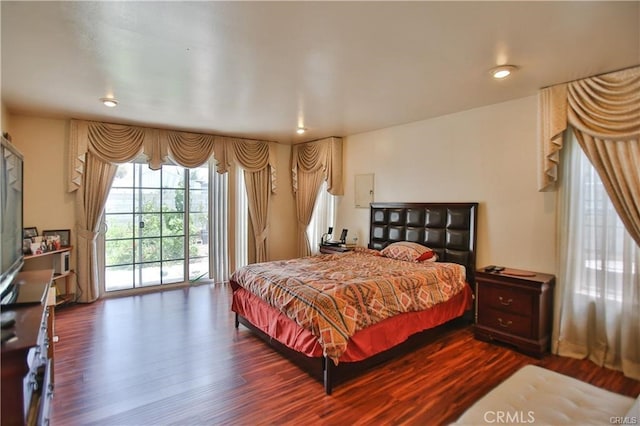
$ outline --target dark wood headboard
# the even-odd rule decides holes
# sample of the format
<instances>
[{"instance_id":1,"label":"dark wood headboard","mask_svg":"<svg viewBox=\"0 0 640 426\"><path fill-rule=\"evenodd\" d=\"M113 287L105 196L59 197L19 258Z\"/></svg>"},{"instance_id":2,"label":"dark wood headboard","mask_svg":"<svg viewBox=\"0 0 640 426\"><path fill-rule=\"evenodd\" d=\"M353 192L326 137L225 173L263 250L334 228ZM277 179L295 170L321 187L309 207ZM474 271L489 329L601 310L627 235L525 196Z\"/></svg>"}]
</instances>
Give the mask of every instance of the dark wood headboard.
<instances>
[{"instance_id":1,"label":"dark wood headboard","mask_svg":"<svg viewBox=\"0 0 640 426\"><path fill-rule=\"evenodd\" d=\"M478 203L378 203L370 204L370 233L369 248L380 250L393 242L402 241L409 241L419 243L432 249L437 253L439 261L457 263L466 266L467 281L474 289L475 283L477 227L477 215Z\"/></svg>"}]
</instances>

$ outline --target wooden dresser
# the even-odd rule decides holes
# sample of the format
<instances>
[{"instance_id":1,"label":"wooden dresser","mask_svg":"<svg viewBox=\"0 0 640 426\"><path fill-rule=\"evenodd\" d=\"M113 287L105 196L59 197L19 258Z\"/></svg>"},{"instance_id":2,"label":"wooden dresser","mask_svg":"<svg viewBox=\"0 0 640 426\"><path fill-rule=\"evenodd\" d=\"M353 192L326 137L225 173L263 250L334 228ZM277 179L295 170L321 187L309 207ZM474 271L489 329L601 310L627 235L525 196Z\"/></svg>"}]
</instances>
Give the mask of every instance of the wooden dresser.
<instances>
[{"instance_id":1,"label":"wooden dresser","mask_svg":"<svg viewBox=\"0 0 640 426\"><path fill-rule=\"evenodd\" d=\"M49 423L49 414L53 390L53 306L49 307L50 303L56 303L49 300L49 291L54 270L22 272L18 274L17 281L24 281L23 286L30 286L34 293L41 292L43 303L16 305L7 309L3 307L2 312L13 312L15 316L15 325L8 329L16 335L1 345L1 386L0 391L2 412L1 417L2 425L45 425Z\"/></svg>"},{"instance_id":2,"label":"wooden dresser","mask_svg":"<svg viewBox=\"0 0 640 426\"><path fill-rule=\"evenodd\" d=\"M509 344L523 352L540 358L549 348L551 336L553 305L553 291L555 283L555 276L542 273L535 273L531 276L517 276L494 272L486 272L482 269L476 271L476 325L474 331L476 339L487 341L495 340Z\"/></svg>"}]
</instances>

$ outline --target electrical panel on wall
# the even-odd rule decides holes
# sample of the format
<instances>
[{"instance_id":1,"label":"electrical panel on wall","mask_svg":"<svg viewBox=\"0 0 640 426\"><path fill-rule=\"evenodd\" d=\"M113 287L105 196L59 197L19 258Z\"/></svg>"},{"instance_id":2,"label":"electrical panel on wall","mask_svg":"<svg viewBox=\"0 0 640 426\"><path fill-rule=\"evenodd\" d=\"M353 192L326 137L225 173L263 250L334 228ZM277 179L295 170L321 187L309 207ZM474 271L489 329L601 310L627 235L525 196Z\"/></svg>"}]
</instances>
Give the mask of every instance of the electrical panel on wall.
<instances>
[{"instance_id":1,"label":"electrical panel on wall","mask_svg":"<svg viewBox=\"0 0 640 426\"><path fill-rule=\"evenodd\" d=\"M374 174L363 174L355 176L355 208L369 208L370 204L374 201Z\"/></svg>"}]
</instances>

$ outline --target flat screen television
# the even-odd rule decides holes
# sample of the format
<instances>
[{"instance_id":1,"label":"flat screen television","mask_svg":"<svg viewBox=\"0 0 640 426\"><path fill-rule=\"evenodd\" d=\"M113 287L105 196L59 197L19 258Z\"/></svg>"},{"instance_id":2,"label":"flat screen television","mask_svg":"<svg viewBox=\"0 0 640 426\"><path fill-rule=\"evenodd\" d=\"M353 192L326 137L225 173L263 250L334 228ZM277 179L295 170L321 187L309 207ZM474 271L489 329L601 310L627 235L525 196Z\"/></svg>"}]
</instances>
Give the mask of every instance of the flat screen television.
<instances>
[{"instance_id":1,"label":"flat screen television","mask_svg":"<svg viewBox=\"0 0 640 426\"><path fill-rule=\"evenodd\" d=\"M24 262L23 245L23 155L2 135L0 149L0 263L0 301L3 305L11 302L15 295L13 283L16 275L22 267Z\"/></svg>"}]
</instances>

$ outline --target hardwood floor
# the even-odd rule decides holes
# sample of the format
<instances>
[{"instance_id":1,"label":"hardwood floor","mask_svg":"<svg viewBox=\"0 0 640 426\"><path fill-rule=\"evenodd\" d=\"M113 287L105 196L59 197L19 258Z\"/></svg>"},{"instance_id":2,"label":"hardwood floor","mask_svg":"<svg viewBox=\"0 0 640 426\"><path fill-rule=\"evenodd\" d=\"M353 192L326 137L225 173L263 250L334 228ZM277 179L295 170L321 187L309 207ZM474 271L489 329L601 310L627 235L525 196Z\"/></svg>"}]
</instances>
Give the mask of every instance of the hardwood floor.
<instances>
[{"instance_id":1,"label":"hardwood floor","mask_svg":"<svg viewBox=\"0 0 640 426\"><path fill-rule=\"evenodd\" d=\"M322 385L270 348L245 328L234 329L234 316L230 311L230 288L225 285L197 287L107 300L88 305L73 306L56 311L56 332L60 339L56 346L54 399L52 414L52 425L190 425L235 424L449 424L470 405L523 365L537 364L607 389L634 397L640 393L640 382L625 377L620 373L598 367L588 361L550 356L537 360L506 348L474 340L470 325L449 331L436 341L335 388L333 395L326 397Z\"/></svg>"}]
</instances>

